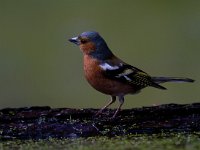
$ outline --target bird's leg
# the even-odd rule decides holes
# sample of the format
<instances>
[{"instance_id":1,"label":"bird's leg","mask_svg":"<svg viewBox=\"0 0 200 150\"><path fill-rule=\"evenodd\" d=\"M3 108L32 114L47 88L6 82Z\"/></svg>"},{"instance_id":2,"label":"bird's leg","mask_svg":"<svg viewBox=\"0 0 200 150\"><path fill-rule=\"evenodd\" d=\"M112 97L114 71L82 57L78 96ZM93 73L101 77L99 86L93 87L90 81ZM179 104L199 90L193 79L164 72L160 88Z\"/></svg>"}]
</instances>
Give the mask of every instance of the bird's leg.
<instances>
[{"instance_id":1,"label":"bird's leg","mask_svg":"<svg viewBox=\"0 0 200 150\"><path fill-rule=\"evenodd\" d=\"M106 105L98 111L95 115L96 116L97 116L102 113L104 109L105 109L115 102L116 100L116 96L111 96L111 99L107 105Z\"/></svg>"},{"instance_id":2,"label":"bird's leg","mask_svg":"<svg viewBox=\"0 0 200 150\"><path fill-rule=\"evenodd\" d=\"M120 96L118 97L119 99L120 105L119 106L115 112L112 118L115 118L117 114L120 110L124 102L124 96Z\"/></svg>"}]
</instances>

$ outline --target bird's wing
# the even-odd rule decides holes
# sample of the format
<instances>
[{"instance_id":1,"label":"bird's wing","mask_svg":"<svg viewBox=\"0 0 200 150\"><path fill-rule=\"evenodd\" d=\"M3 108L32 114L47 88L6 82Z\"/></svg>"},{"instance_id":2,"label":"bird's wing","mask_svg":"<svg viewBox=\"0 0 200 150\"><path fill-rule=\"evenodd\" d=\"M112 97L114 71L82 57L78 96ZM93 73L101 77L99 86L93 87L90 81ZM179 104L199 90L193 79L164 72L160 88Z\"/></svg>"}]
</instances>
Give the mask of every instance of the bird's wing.
<instances>
[{"instance_id":1,"label":"bird's wing","mask_svg":"<svg viewBox=\"0 0 200 150\"><path fill-rule=\"evenodd\" d=\"M112 65L111 63L105 62L101 64L100 65L100 66L104 72L106 76L112 79L127 83L138 86L142 88L142 87L151 86L152 84L152 80L150 76L148 74L141 70L137 68L130 65L124 63L120 63L116 65Z\"/></svg>"}]
</instances>

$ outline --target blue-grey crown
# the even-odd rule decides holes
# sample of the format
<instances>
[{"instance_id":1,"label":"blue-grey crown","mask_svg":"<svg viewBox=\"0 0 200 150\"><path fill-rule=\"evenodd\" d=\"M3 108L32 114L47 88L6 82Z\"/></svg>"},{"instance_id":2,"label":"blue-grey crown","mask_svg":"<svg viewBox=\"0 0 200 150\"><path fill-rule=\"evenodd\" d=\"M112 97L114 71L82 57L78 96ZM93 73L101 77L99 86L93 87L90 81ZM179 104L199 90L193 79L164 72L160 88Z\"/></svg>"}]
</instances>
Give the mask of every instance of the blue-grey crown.
<instances>
[{"instance_id":1,"label":"blue-grey crown","mask_svg":"<svg viewBox=\"0 0 200 150\"><path fill-rule=\"evenodd\" d=\"M101 60L104 60L109 58L114 55L111 53L113 52L111 52L103 38L100 36L98 32L92 31L87 31L89 32L84 32L79 36L84 37L85 37L89 39L93 42L95 43L96 49L95 51L91 52L91 56L95 58L97 58Z\"/></svg>"}]
</instances>

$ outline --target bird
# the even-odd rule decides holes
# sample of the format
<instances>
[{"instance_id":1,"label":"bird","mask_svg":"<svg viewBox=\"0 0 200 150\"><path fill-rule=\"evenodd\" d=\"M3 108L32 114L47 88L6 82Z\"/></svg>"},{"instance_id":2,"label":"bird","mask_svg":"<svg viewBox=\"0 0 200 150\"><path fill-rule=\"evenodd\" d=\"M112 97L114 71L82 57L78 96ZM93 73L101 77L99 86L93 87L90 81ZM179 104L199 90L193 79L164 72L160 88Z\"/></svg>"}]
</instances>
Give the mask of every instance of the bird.
<instances>
[{"instance_id":1,"label":"bird","mask_svg":"<svg viewBox=\"0 0 200 150\"><path fill-rule=\"evenodd\" d=\"M143 88L148 87L152 87L164 90L167 89L163 86L159 84L169 82L194 82L194 80L189 78L175 77L153 77L148 74L140 69L137 68L125 62L119 58L111 51L106 42L103 38L98 32L94 31L87 31L82 33L75 37L69 39L69 41L75 44L79 47L83 54L83 65L84 75L86 79L92 87L98 91L111 97L110 101L95 114L98 116L107 108L112 104L118 99L119 101L119 105L112 117L112 119L116 117L121 108L124 103L124 97L128 94L135 94L140 92Z\"/></svg>"}]
</instances>

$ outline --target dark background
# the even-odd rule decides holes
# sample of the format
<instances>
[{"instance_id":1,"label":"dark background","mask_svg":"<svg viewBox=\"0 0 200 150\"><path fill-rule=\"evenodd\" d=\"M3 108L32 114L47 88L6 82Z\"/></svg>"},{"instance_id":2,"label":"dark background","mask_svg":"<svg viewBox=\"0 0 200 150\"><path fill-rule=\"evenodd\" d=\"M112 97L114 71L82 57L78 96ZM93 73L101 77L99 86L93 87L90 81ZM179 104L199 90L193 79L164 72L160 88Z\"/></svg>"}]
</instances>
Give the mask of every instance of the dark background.
<instances>
[{"instance_id":1,"label":"dark background","mask_svg":"<svg viewBox=\"0 0 200 150\"><path fill-rule=\"evenodd\" d=\"M108 0L97 1L87 0L24 0L0 0L0 108L9 107L39 106L48 105L52 107L69 107L82 108L91 107L95 108L103 106L107 102L109 97L102 94L91 88L83 77L82 60L82 55L78 47L67 41L68 38L75 36L83 31L94 30L99 32L104 38L114 53L126 62L131 64L143 70L152 75L163 76L173 76L190 77L197 80L194 84L175 84L169 83L163 84L170 90L164 91L152 88L145 88L141 94L126 96L125 108L130 108L138 106L144 106L156 104L171 103L187 103L198 102L200 97L199 89L200 71L199 66L200 44L200 1L180 1L176 0L162 1L158 1Z\"/></svg>"}]
</instances>

